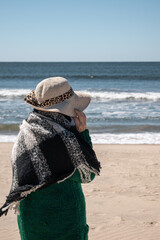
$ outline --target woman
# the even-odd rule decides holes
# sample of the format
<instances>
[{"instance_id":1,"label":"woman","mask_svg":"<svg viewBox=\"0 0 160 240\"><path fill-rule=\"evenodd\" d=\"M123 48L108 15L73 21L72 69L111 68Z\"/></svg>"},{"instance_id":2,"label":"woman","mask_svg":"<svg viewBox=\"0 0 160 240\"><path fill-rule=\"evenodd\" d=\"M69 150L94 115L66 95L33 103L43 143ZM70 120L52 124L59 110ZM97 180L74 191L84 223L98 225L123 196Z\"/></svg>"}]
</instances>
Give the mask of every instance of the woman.
<instances>
[{"instance_id":1,"label":"woman","mask_svg":"<svg viewBox=\"0 0 160 240\"><path fill-rule=\"evenodd\" d=\"M74 92L66 79L59 77L45 79L36 86L35 93L33 90L24 101L29 104L35 109L29 115L28 119L22 122L18 136L13 148L11 157L13 170L13 178L11 190L7 198L6 202L0 210L0 215L7 214L9 208L14 205L14 208L19 210L19 214L17 217L20 234L22 240L47 240L53 239L60 240L84 240L88 239L88 226L86 222L86 216L85 201L81 186L81 183L90 183L100 171L100 165L93 150L89 132L86 128L86 116L82 111L87 107L90 101L90 95L78 92Z\"/></svg>"}]
</instances>

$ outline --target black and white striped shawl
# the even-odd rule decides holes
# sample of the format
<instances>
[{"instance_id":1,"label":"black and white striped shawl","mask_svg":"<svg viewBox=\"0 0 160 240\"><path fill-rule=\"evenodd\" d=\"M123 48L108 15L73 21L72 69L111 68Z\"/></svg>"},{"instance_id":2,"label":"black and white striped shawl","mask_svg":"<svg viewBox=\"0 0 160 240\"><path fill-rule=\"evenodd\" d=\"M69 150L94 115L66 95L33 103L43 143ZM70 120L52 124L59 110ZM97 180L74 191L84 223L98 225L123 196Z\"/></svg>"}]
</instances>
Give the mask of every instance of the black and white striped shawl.
<instances>
[{"instance_id":1,"label":"black and white striped shawl","mask_svg":"<svg viewBox=\"0 0 160 240\"><path fill-rule=\"evenodd\" d=\"M76 129L64 115L59 113L51 113L38 111L30 112L28 119L23 121L20 127L20 130L12 150L11 159L12 167L13 171L12 184L10 192L6 199L5 203L0 210L0 216L7 213L9 208L17 208L20 200L24 199L27 195L36 190L47 186L51 184L61 182L68 178L78 169L82 180L82 182L89 182L91 173L99 174L100 170L100 164L97 159L94 151L88 143L84 140Z\"/></svg>"}]
</instances>

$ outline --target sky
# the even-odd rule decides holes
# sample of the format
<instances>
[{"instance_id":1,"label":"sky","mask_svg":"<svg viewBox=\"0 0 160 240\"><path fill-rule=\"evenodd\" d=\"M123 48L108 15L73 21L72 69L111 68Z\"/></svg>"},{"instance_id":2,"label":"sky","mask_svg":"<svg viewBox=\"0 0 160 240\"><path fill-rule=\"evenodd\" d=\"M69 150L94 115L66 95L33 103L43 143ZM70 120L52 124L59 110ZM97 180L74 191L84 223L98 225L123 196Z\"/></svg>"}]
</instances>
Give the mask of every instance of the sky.
<instances>
[{"instance_id":1,"label":"sky","mask_svg":"<svg viewBox=\"0 0 160 240\"><path fill-rule=\"evenodd\" d=\"M0 61L61 61L59 62L72 61L160 61L160 0L26 0L0 0Z\"/></svg>"}]
</instances>

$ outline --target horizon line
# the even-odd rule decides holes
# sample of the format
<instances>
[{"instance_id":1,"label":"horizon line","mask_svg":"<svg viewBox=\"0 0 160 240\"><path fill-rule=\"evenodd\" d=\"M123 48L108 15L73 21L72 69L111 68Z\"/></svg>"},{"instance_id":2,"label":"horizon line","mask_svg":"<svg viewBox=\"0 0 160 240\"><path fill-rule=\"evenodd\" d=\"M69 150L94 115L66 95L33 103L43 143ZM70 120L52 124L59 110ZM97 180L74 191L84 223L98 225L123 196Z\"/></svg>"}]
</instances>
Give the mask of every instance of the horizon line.
<instances>
[{"instance_id":1,"label":"horizon line","mask_svg":"<svg viewBox=\"0 0 160 240\"><path fill-rule=\"evenodd\" d=\"M102 63L132 63L130 62L135 63L145 63L145 62L147 63L152 62L156 63L160 62L160 60L157 61L153 60L155 61L149 60L151 61L146 60L148 61L0 61L0 63L32 63L30 62L35 63L99 63L97 62Z\"/></svg>"}]
</instances>

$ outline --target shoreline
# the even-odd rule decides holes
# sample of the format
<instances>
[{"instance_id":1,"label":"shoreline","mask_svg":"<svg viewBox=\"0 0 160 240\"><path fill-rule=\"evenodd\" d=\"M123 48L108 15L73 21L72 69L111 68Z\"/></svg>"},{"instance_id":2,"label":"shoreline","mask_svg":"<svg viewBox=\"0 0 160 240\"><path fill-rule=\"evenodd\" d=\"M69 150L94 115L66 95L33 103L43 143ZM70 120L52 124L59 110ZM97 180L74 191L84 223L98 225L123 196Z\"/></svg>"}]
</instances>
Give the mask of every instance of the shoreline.
<instances>
[{"instance_id":1,"label":"shoreline","mask_svg":"<svg viewBox=\"0 0 160 240\"><path fill-rule=\"evenodd\" d=\"M158 132L154 132L136 133L115 133L117 134L111 133L91 133L90 131L91 140L92 138L92 143L96 145L99 144L122 144L137 144L135 145L142 144L153 144L155 145L160 144L160 133ZM6 142L15 142L17 135L18 134L14 135L10 133L10 134L5 135L0 134L0 143Z\"/></svg>"},{"instance_id":2,"label":"shoreline","mask_svg":"<svg viewBox=\"0 0 160 240\"><path fill-rule=\"evenodd\" d=\"M128 146L140 146L138 145L143 146L141 145L148 146L159 146L160 144L146 144L142 143L138 144L140 143L136 144L129 144L121 143L123 144L118 144L112 143L114 144L108 143L93 143L93 146L97 146L98 144L98 146L102 145L103 146L107 145L108 147L108 145L111 146L125 146L123 145ZM13 142L0 142L0 145L5 144L9 144L13 145L15 143Z\"/></svg>"}]
</instances>

